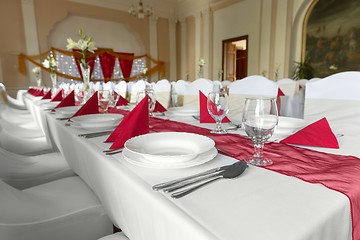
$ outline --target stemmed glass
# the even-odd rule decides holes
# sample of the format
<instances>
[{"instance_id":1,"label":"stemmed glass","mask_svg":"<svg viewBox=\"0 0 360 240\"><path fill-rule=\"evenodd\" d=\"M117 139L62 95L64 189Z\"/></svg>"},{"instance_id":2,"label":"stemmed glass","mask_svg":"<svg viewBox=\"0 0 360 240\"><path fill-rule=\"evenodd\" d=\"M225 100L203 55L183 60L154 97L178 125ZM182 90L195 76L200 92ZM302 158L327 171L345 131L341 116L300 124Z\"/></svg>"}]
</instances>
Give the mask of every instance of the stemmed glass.
<instances>
[{"instance_id":1,"label":"stemmed glass","mask_svg":"<svg viewBox=\"0 0 360 240\"><path fill-rule=\"evenodd\" d=\"M98 103L100 107L103 111L103 113L107 113L109 105L111 98L110 91L108 90L99 90L98 93Z\"/></svg>"},{"instance_id":2,"label":"stemmed glass","mask_svg":"<svg viewBox=\"0 0 360 240\"><path fill-rule=\"evenodd\" d=\"M263 154L263 150L265 142L273 135L274 129L278 123L278 114L276 102L275 98L262 98L258 99L252 98L246 98L245 103L243 116L243 120L242 122L246 133L253 142L254 146L254 152L253 156L248 159L247 162L253 165L260 166L264 166L271 165L272 163L271 159L264 158Z\"/></svg>"},{"instance_id":3,"label":"stemmed glass","mask_svg":"<svg viewBox=\"0 0 360 240\"><path fill-rule=\"evenodd\" d=\"M228 102L228 96L226 92L224 91L214 91L216 92L211 92L208 94L207 105L207 109L212 118L214 119L216 123L216 127L215 129L211 131L211 133L218 134L223 134L227 132L225 130L221 128L221 124L222 120L226 115L229 111Z\"/></svg>"},{"instance_id":4,"label":"stemmed glass","mask_svg":"<svg viewBox=\"0 0 360 240\"><path fill-rule=\"evenodd\" d=\"M148 98L148 105L149 113L151 116L155 108L156 101L155 94L153 90L144 90L146 91L141 91L137 93L136 102L137 105L146 95Z\"/></svg>"}]
</instances>

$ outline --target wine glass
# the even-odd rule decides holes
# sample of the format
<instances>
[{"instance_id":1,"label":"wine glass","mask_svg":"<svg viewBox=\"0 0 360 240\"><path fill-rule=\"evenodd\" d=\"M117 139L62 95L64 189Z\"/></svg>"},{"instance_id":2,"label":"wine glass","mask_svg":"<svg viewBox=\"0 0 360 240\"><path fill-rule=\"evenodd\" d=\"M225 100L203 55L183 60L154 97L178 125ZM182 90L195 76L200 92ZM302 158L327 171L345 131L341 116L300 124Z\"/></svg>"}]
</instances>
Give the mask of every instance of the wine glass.
<instances>
[{"instance_id":1,"label":"wine glass","mask_svg":"<svg viewBox=\"0 0 360 240\"><path fill-rule=\"evenodd\" d=\"M221 128L221 124L222 120L226 115L229 111L228 102L228 96L226 92L224 91L214 91L216 92L211 92L208 94L207 105L207 109L212 118L214 119L216 123L216 127L215 129L211 131L211 133L218 134L223 134L227 132L225 130Z\"/></svg>"},{"instance_id":2,"label":"wine glass","mask_svg":"<svg viewBox=\"0 0 360 240\"><path fill-rule=\"evenodd\" d=\"M149 114L152 115L153 110L154 112L156 101L155 94L153 90L145 90L137 93L136 100L136 104L138 104L146 95L148 98L148 104Z\"/></svg>"},{"instance_id":3,"label":"wine glass","mask_svg":"<svg viewBox=\"0 0 360 240\"><path fill-rule=\"evenodd\" d=\"M113 88L110 92L110 100L109 107L115 108L118 101L120 97L120 94L114 89Z\"/></svg>"},{"instance_id":4,"label":"wine glass","mask_svg":"<svg viewBox=\"0 0 360 240\"><path fill-rule=\"evenodd\" d=\"M243 121L242 121L245 131L249 138L253 141L254 147L254 152L253 156L248 159L247 162L253 165L260 166L264 166L271 165L272 163L271 159L264 158L263 154L263 150L265 142L273 135L274 129L278 123L278 114L276 102L275 98L262 98L258 99L252 98L246 98L245 103L243 117Z\"/></svg>"},{"instance_id":5,"label":"wine glass","mask_svg":"<svg viewBox=\"0 0 360 240\"><path fill-rule=\"evenodd\" d=\"M109 90L99 90L98 93L98 103L100 107L103 111L103 113L107 113L111 97L110 92Z\"/></svg>"}]
</instances>

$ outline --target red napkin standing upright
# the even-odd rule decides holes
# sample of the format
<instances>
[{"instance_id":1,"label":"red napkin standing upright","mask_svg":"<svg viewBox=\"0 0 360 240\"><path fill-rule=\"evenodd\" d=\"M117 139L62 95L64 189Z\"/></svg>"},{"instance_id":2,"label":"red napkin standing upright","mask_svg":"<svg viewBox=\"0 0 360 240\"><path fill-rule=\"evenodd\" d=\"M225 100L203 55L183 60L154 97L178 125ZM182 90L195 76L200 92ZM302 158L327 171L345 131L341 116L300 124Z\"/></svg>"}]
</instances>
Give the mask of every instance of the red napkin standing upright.
<instances>
[{"instance_id":1,"label":"red napkin standing upright","mask_svg":"<svg viewBox=\"0 0 360 240\"><path fill-rule=\"evenodd\" d=\"M44 95L41 100L47 99L51 99L51 89L47 91Z\"/></svg>"},{"instance_id":2,"label":"red napkin standing upright","mask_svg":"<svg viewBox=\"0 0 360 240\"><path fill-rule=\"evenodd\" d=\"M70 106L75 106L75 95L74 90L68 94L55 108Z\"/></svg>"},{"instance_id":3,"label":"red napkin standing upright","mask_svg":"<svg viewBox=\"0 0 360 240\"><path fill-rule=\"evenodd\" d=\"M145 96L129 114L124 117L124 118L112 133L106 140L105 142L113 142L109 149L116 149L124 147L125 142L129 139L133 137L149 133L149 117L148 102L148 98Z\"/></svg>"},{"instance_id":4,"label":"red napkin standing upright","mask_svg":"<svg viewBox=\"0 0 360 240\"><path fill-rule=\"evenodd\" d=\"M166 112L167 110L160 102L156 101L155 106L153 112L157 113L155 112L159 112L163 113L161 112Z\"/></svg>"},{"instance_id":5,"label":"red napkin standing upright","mask_svg":"<svg viewBox=\"0 0 360 240\"><path fill-rule=\"evenodd\" d=\"M215 120L212 118L207 109L207 97L200 91L199 90L199 94L200 110L200 123L215 123ZM230 120L225 116L222 121L223 122L230 122Z\"/></svg>"},{"instance_id":6,"label":"red napkin standing upright","mask_svg":"<svg viewBox=\"0 0 360 240\"><path fill-rule=\"evenodd\" d=\"M51 102L58 101L62 101L62 97L63 91L62 89L49 101Z\"/></svg>"},{"instance_id":7,"label":"red napkin standing upright","mask_svg":"<svg viewBox=\"0 0 360 240\"><path fill-rule=\"evenodd\" d=\"M317 121L298 131L292 135L280 141L282 143L295 144L300 145L311 146L331 148L339 149L339 145L336 137L332 131L328 122L325 117Z\"/></svg>"},{"instance_id":8,"label":"red napkin standing upright","mask_svg":"<svg viewBox=\"0 0 360 240\"><path fill-rule=\"evenodd\" d=\"M119 98L117 102L116 106L127 106L128 105L128 101L123 97L120 95L119 94Z\"/></svg>"},{"instance_id":9,"label":"red napkin standing upright","mask_svg":"<svg viewBox=\"0 0 360 240\"><path fill-rule=\"evenodd\" d=\"M81 116L79 115L95 114L99 113L98 100L98 95L97 90L88 101L71 117Z\"/></svg>"}]
</instances>

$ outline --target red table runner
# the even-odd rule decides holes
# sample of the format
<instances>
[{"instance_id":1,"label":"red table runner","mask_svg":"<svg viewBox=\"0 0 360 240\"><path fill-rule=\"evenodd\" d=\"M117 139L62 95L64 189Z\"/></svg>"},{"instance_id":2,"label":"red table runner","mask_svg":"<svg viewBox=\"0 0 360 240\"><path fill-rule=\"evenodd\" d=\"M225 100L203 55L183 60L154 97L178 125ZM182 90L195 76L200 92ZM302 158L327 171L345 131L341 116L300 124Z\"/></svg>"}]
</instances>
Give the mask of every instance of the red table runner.
<instances>
[{"instance_id":1,"label":"red table runner","mask_svg":"<svg viewBox=\"0 0 360 240\"><path fill-rule=\"evenodd\" d=\"M271 158L273 164L264 168L286 175L296 177L307 182L314 183L319 183L329 188L345 194L349 198L352 218L352 240L360 240L360 159L353 156L345 156L320 152L308 149L292 146L285 144L272 142L265 145L264 152L265 157ZM216 147L225 152L232 157L241 160L252 156L254 148L251 140L237 134L227 134L223 135L211 134L209 129L199 127L184 123L174 121L155 118L150 118L150 130L157 132L167 132L171 131L178 132L186 132L195 133L207 136L213 139L216 143ZM112 110L125 115L128 112L121 110Z\"/></svg>"}]
</instances>

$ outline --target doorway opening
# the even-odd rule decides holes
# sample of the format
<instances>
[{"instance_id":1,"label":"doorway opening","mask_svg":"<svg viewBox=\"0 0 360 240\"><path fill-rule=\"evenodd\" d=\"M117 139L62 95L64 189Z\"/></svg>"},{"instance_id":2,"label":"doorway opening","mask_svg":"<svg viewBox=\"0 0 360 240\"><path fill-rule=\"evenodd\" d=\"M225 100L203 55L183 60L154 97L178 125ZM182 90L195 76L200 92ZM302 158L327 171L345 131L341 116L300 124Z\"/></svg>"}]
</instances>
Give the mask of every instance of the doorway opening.
<instances>
[{"instance_id":1,"label":"doorway opening","mask_svg":"<svg viewBox=\"0 0 360 240\"><path fill-rule=\"evenodd\" d=\"M222 68L223 74L221 80L228 80L232 81L243 78L247 76L248 60L247 61L248 51L248 35L244 35L246 36L242 36L234 38L223 40L222 45Z\"/></svg>"}]
</instances>

